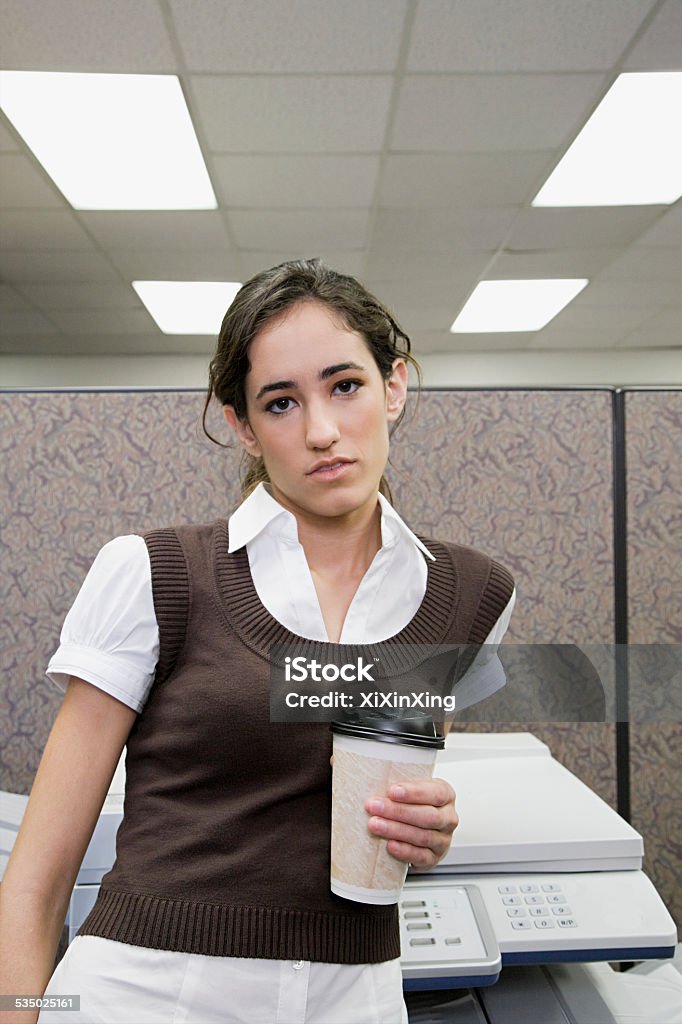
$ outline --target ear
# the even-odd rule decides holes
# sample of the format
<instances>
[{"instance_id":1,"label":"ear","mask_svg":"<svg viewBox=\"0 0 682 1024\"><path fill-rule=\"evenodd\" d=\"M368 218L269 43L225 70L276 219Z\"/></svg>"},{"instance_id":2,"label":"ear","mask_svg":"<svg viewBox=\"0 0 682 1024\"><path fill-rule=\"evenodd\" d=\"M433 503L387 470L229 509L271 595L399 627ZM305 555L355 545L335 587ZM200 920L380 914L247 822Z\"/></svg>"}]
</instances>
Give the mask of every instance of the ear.
<instances>
[{"instance_id":1,"label":"ear","mask_svg":"<svg viewBox=\"0 0 682 1024\"><path fill-rule=\"evenodd\" d=\"M389 422L395 421L400 414L405 404L407 392L408 372L406 360L397 357L393 364L391 376L386 382L386 396L387 402L386 409Z\"/></svg>"},{"instance_id":2,"label":"ear","mask_svg":"<svg viewBox=\"0 0 682 1024\"><path fill-rule=\"evenodd\" d=\"M260 445L252 431L247 418L241 419L237 415L233 406L226 404L223 407L223 413L226 420L232 429L240 443L249 454L257 458L262 456Z\"/></svg>"}]
</instances>

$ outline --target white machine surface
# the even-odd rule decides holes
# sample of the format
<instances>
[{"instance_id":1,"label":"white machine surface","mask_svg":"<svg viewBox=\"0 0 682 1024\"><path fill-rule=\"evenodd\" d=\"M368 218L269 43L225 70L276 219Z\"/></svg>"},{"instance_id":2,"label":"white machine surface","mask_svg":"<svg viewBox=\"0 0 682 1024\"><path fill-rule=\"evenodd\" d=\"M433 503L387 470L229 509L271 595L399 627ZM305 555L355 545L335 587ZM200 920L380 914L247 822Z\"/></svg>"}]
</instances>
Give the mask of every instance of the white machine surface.
<instances>
[{"instance_id":1,"label":"white machine surface","mask_svg":"<svg viewBox=\"0 0 682 1024\"><path fill-rule=\"evenodd\" d=\"M449 734L445 749L438 754L434 774L449 781L457 793L457 804L461 822L450 850L436 870L445 873L528 871L563 872L637 869L642 867L643 838L602 799L552 757L548 747L531 734Z\"/></svg>"},{"instance_id":2,"label":"white machine surface","mask_svg":"<svg viewBox=\"0 0 682 1024\"><path fill-rule=\"evenodd\" d=\"M641 870L560 875L528 874L488 876L452 876L416 875L408 877L400 905L402 961L405 989L481 986L495 982L493 965L547 964L556 962L627 961L672 957L677 936L674 923L649 879ZM469 897L468 915L464 915L452 896L466 890ZM479 927L479 944L487 955L476 960L475 925ZM408 917L421 911L419 919Z\"/></svg>"},{"instance_id":3,"label":"white machine surface","mask_svg":"<svg viewBox=\"0 0 682 1024\"><path fill-rule=\"evenodd\" d=\"M573 962L657 959L673 956L676 939L675 925L649 878L640 870L643 852L642 837L593 792L552 757L547 746L529 734L450 734L444 751L439 752L434 775L447 779L456 791L461 822L449 854L433 872L409 874L400 907L403 976L406 990L488 986L495 980L493 966L498 951L501 966ZM456 943L461 910L451 905L452 894L464 891L469 897L468 912L477 918L486 955L478 966L471 954L471 940ZM422 914L420 929L407 928L407 907ZM489 944L491 931L497 948Z\"/></svg>"}]
</instances>

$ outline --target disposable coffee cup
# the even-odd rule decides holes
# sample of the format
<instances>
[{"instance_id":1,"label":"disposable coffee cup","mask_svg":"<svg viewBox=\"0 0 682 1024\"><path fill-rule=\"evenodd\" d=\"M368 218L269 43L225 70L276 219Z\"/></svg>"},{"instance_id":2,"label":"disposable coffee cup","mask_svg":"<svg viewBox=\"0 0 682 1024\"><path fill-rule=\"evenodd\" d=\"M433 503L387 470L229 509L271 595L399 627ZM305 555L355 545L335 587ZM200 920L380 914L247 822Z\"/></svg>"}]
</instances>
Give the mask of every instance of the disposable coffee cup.
<instances>
[{"instance_id":1,"label":"disposable coffee cup","mask_svg":"<svg viewBox=\"0 0 682 1024\"><path fill-rule=\"evenodd\" d=\"M403 887L408 865L388 853L386 839L373 835L368 828L368 817L364 804L368 797L386 795L392 785L426 780L432 777L437 751L445 746L444 736L436 734L432 719L428 716L387 716L379 712L365 716L353 715L346 720L332 722L333 744L333 772L330 888L335 894L354 901L383 905L397 903Z\"/></svg>"}]
</instances>

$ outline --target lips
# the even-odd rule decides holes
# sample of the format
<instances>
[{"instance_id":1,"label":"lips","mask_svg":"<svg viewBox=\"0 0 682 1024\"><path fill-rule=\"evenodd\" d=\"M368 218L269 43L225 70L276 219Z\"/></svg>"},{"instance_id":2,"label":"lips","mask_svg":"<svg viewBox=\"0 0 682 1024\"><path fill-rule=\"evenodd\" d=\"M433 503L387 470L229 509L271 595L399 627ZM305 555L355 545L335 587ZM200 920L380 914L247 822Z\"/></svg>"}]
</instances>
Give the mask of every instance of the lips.
<instances>
[{"instance_id":1,"label":"lips","mask_svg":"<svg viewBox=\"0 0 682 1024\"><path fill-rule=\"evenodd\" d=\"M330 471L344 465L351 464L352 460L341 458L333 460L326 460L317 464L307 475L311 475L319 471Z\"/></svg>"}]
</instances>

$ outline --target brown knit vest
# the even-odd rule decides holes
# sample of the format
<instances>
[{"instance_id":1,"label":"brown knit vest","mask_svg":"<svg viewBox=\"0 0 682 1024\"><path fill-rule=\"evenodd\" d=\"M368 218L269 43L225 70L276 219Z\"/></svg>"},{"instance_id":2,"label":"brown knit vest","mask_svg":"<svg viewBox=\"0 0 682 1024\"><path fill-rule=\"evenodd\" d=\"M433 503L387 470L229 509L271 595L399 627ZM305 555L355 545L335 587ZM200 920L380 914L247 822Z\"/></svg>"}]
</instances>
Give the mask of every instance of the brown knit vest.
<instances>
[{"instance_id":1,"label":"brown knit vest","mask_svg":"<svg viewBox=\"0 0 682 1024\"><path fill-rule=\"evenodd\" d=\"M244 547L230 555L226 520L209 524L156 530L144 535L151 561L153 597L162 641L155 682L127 740L124 817L117 834L115 864L103 878L96 902L78 932L147 947L212 955L356 963L385 961L400 956L397 907L356 904L329 891L331 769L331 734L327 723L270 723L268 651L273 644L307 645L311 657L323 662L325 651L339 646L298 638L270 615L257 596ZM514 583L504 567L472 549L420 538L437 559L429 562L426 594L414 618L396 636L376 645L346 645L349 661L379 651L407 670L419 645L482 643L509 600Z\"/></svg>"}]
</instances>

